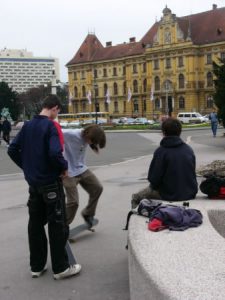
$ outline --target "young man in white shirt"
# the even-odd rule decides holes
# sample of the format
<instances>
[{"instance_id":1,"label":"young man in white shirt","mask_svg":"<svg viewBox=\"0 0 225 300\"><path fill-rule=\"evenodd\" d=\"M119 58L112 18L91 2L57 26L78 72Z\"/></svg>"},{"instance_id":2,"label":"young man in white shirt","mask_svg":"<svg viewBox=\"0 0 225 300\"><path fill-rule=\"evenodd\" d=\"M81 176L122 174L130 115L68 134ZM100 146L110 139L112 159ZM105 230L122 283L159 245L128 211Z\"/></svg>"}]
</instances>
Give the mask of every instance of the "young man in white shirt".
<instances>
[{"instance_id":1,"label":"young man in white shirt","mask_svg":"<svg viewBox=\"0 0 225 300\"><path fill-rule=\"evenodd\" d=\"M103 129L99 125L93 124L81 129L67 129L63 130L65 147L64 154L65 158L68 162L68 177L64 178L63 183L65 189L67 200L66 206L67 224L71 224L76 214L79 204L79 196L77 186L79 183L85 191L89 194L89 199L87 205L82 211L82 215L86 223L91 227L92 227L93 218L95 214L98 200L103 190L103 186L93 172L89 170L85 162L86 152L88 145L91 147L94 152L98 153L100 148L104 148L106 144L106 137Z\"/></svg>"}]
</instances>

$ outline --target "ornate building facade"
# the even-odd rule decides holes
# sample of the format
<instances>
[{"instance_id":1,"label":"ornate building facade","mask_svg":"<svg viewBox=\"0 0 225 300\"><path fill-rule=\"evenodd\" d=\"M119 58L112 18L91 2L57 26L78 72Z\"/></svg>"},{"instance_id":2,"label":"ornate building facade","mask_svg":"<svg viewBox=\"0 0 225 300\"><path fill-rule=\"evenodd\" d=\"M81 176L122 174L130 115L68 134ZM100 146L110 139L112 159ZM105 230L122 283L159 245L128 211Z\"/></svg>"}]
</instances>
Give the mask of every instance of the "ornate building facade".
<instances>
[{"instance_id":1,"label":"ornate building facade","mask_svg":"<svg viewBox=\"0 0 225 300\"><path fill-rule=\"evenodd\" d=\"M197 111L203 114L209 113L213 106L213 81L212 62L225 57L225 7L219 8L214 4L212 10L179 18L166 7L163 11L163 17L153 25L138 43L135 38L130 38L129 42L113 46L111 42L107 42L105 48L94 34L88 34L73 58L67 64L68 72L70 99L69 112L92 112L96 110L109 112L110 117L114 118L124 116L155 118L168 114L173 116L182 111ZM91 94L91 103L87 96Z\"/></svg>"}]
</instances>

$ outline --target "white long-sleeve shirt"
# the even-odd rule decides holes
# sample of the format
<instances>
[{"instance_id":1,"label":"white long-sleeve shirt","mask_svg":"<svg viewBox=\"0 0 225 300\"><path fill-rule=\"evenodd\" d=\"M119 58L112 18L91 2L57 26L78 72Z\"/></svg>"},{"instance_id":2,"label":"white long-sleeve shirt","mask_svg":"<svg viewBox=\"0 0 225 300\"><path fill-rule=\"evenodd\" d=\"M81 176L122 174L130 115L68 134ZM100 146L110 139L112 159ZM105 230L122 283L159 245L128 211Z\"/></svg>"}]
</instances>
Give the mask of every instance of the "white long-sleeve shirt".
<instances>
[{"instance_id":1,"label":"white long-sleeve shirt","mask_svg":"<svg viewBox=\"0 0 225 300\"><path fill-rule=\"evenodd\" d=\"M68 162L68 173L69 177L77 176L81 174L87 170L88 168L85 162L86 148L87 150L88 142L87 144L81 134L83 130L84 129L63 129L64 141L65 145L64 150L64 156L65 158Z\"/></svg>"}]
</instances>

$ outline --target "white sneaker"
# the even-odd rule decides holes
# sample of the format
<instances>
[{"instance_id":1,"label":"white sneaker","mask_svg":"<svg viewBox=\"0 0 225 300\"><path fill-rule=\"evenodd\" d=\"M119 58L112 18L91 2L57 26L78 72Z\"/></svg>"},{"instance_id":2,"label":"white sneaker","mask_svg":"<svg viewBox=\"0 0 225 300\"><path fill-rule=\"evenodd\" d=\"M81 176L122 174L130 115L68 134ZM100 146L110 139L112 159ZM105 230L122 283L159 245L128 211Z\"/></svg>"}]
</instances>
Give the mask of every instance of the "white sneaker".
<instances>
[{"instance_id":1,"label":"white sneaker","mask_svg":"<svg viewBox=\"0 0 225 300\"><path fill-rule=\"evenodd\" d=\"M55 274L53 275L54 279L63 279L74 276L74 275L78 274L81 270L81 265L79 264L76 264L72 265L64 271L60 273Z\"/></svg>"},{"instance_id":2,"label":"white sneaker","mask_svg":"<svg viewBox=\"0 0 225 300\"><path fill-rule=\"evenodd\" d=\"M47 266L45 266L44 269L39 272L35 272L31 271L32 278L37 278L44 274L47 270Z\"/></svg>"}]
</instances>

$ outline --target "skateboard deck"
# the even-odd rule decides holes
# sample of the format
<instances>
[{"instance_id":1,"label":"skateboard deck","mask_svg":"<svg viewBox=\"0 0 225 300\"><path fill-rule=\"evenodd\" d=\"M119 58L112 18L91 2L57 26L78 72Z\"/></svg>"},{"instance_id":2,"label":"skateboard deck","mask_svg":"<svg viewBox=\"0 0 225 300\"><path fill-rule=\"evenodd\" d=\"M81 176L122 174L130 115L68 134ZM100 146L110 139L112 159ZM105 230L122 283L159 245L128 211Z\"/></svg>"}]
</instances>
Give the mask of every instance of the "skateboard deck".
<instances>
[{"instance_id":1,"label":"skateboard deck","mask_svg":"<svg viewBox=\"0 0 225 300\"><path fill-rule=\"evenodd\" d=\"M66 245L65 249L66 247L66 251L68 256L69 264L72 265L77 264L77 260L73 253L71 248L70 245L69 241L67 241Z\"/></svg>"},{"instance_id":2,"label":"skateboard deck","mask_svg":"<svg viewBox=\"0 0 225 300\"><path fill-rule=\"evenodd\" d=\"M95 217L93 221L93 226L91 227L86 223L81 224L71 229L69 234L69 238L71 238L77 235L86 230L88 230L92 232L94 232L95 231L93 227L94 225L95 227L98 223L99 222L97 218L96 220Z\"/></svg>"}]
</instances>

